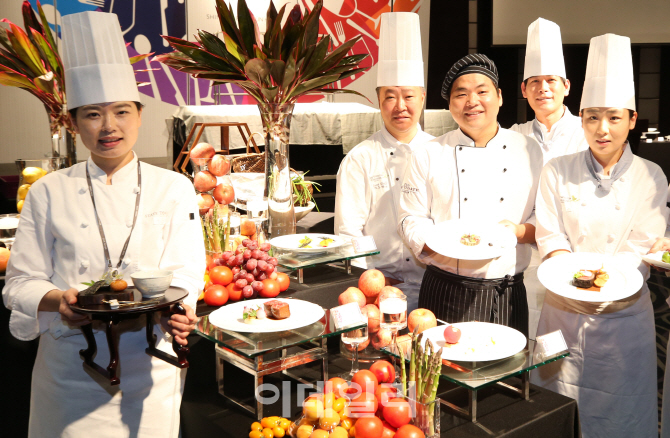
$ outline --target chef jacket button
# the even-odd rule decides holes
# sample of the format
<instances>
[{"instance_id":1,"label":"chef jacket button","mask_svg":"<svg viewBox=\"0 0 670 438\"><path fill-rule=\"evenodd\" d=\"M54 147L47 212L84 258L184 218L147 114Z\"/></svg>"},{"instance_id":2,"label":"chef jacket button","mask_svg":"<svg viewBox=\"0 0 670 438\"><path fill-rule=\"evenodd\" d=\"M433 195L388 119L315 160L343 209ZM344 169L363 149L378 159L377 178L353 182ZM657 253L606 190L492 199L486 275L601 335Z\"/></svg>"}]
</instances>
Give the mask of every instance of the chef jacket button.
<instances>
[{"instance_id":1,"label":"chef jacket button","mask_svg":"<svg viewBox=\"0 0 670 438\"><path fill-rule=\"evenodd\" d=\"M506 149L506 145L503 145L503 149Z\"/></svg>"},{"instance_id":2,"label":"chef jacket button","mask_svg":"<svg viewBox=\"0 0 670 438\"><path fill-rule=\"evenodd\" d=\"M464 201L467 201L469 199L465 198L464 197Z\"/></svg>"},{"instance_id":3,"label":"chef jacket button","mask_svg":"<svg viewBox=\"0 0 670 438\"><path fill-rule=\"evenodd\" d=\"M397 181L400 179L397 177L394 179Z\"/></svg>"},{"instance_id":4,"label":"chef jacket button","mask_svg":"<svg viewBox=\"0 0 670 438\"><path fill-rule=\"evenodd\" d=\"M503 202L504 200L505 199L501 197L500 200L500 202Z\"/></svg>"},{"instance_id":5,"label":"chef jacket button","mask_svg":"<svg viewBox=\"0 0 670 438\"><path fill-rule=\"evenodd\" d=\"M136 194L140 193L140 188L138 187L134 187L133 189L133 193Z\"/></svg>"},{"instance_id":6,"label":"chef jacket button","mask_svg":"<svg viewBox=\"0 0 670 438\"><path fill-rule=\"evenodd\" d=\"M80 264L81 267L85 269L89 268L90 264L88 260L82 260Z\"/></svg>"},{"instance_id":7,"label":"chef jacket button","mask_svg":"<svg viewBox=\"0 0 670 438\"><path fill-rule=\"evenodd\" d=\"M127 222L126 225L128 228L131 228L133 224L131 223L133 222Z\"/></svg>"},{"instance_id":8,"label":"chef jacket button","mask_svg":"<svg viewBox=\"0 0 670 438\"><path fill-rule=\"evenodd\" d=\"M130 265L131 263L131 258L129 257L127 257L123 259L123 263L126 265Z\"/></svg>"},{"instance_id":9,"label":"chef jacket button","mask_svg":"<svg viewBox=\"0 0 670 438\"><path fill-rule=\"evenodd\" d=\"M459 147L459 151L462 151L463 148L461 147Z\"/></svg>"},{"instance_id":10,"label":"chef jacket button","mask_svg":"<svg viewBox=\"0 0 670 438\"><path fill-rule=\"evenodd\" d=\"M616 210L620 210L621 209L621 205L620 204L616 204L615 207Z\"/></svg>"},{"instance_id":11,"label":"chef jacket button","mask_svg":"<svg viewBox=\"0 0 670 438\"><path fill-rule=\"evenodd\" d=\"M394 155L394 153L392 152L390 152L390 155Z\"/></svg>"},{"instance_id":12,"label":"chef jacket button","mask_svg":"<svg viewBox=\"0 0 670 438\"><path fill-rule=\"evenodd\" d=\"M410 260L410 258L406 258L406 261L409 262Z\"/></svg>"},{"instance_id":13,"label":"chef jacket button","mask_svg":"<svg viewBox=\"0 0 670 438\"><path fill-rule=\"evenodd\" d=\"M464 173L465 169L461 169L461 173Z\"/></svg>"},{"instance_id":14,"label":"chef jacket button","mask_svg":"<svg viewBox=\"0 0 670 438\"><path fill-rule=\"evenodd\" d=\"M507 170L505 167L503 170L503 173L507 171Z\"/></svg>"},{"instance_id":15,"label":"chef jacket button","mask_svg":"<svg viewBox=\"0 0 670 438\"><path fill-rule=\"evenodd\" d=\"M79 193L81 194L85 194L87 191L87 189L85 188L80 188Z\"/></svg>"},{"instance_id":16,"label":"chef jacket button","mask_svg":"<svg viewBox=\"0 0 670 438\"><path fill-rule=\"evenodd\" d=\"M81 225L82 228L84 228L88 227L89 224L86 222L82 222Z\"/></svg>"}]
</instances>

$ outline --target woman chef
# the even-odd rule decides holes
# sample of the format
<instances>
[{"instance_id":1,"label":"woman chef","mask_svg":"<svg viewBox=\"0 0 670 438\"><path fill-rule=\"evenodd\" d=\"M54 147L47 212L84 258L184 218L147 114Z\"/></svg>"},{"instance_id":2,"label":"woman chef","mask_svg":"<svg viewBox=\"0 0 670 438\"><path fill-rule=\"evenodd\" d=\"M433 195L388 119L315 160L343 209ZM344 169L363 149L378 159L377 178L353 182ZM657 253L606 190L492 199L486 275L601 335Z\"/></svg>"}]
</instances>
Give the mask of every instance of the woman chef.
<instances>
[{"instance_id":1,"label":"woman chef","mask_svg":"<svg viewBox=\"0 0 670 438\"><path fill-rule=\"evenodd\" d=\"M169 269L175 271L172 285L188 290L187 305L194 306L204 271L204 249L193 188L187 179L175 173L139 162L132 149L137 139L141 118L139 96L116 14L86 12L62 17L68 102L76 111L76 128L91 156L86 162L46 176L33 185L24 205L3 292L4 304L11 310L10 330L17 339L28 340L40 337L39 349L33 371L29 436L42 438L55 437L177 437L179 432L179 411L185 371L144 353L147 346L144 317L118 323L121 384L114 387L98 382L84 371L79 353L87 344L79 326L92 322L70 310L82 283L100 279L110 266L125 276L142 269ZM186 316L172 316L166 327L156 324L154 330L160 349L170 352L172 335L182 345L194 325L195 317L190 307ZM106 346L105 332L95 321L93 327L97 344ZM98 348L97 363L109 363L108 348Z\"/></svg>"},{"instance_id":2,"label":"woman chef","mask_svg":"<svg viewBox=\"0 0 670 438\"><path fill-rule=\"evenodd\" d=\"M646 280L649 268L640 259L665 230L667 181L659 166L633 155L626 139L636 120L630 38L608 34L591 39L581 109L584 131L590 150L553 159L543 168L536 205L537 242L541 257L552 257L573 251L606 254L616 262L638 268ZM584 438L613 436L644 438L658 437L656 353L653 309L647 286L643 285L632 297L616 302L594 303L572 300L547 292L538 327L538 336L561 329L570 351L569 357L540 368L533 375L534 382L577 400Z\"/></svg>"}]
</instances>

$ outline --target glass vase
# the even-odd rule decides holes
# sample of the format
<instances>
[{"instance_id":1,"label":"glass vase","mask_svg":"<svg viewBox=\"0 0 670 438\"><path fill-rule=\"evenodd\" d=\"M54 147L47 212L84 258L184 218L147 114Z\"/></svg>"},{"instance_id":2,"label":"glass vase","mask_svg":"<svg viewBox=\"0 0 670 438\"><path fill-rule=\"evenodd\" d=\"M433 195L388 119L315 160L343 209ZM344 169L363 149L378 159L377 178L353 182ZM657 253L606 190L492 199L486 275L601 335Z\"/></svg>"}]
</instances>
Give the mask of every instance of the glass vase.
<instances>
[{"instance_id":1,"label":"glass vase","mask_svg":"<svg viewBox=\"0 0 670 438\"><path fill-rule=\"evenodd\" d=\"M265 188L264 195L268 200L268 233L270 238L296 233L296 224L289 161L289 139L291 118L294 104L265 104L259 106L263 127L263 132L265 143Z\"/></svg>"},{"instance_id":2,"label":"glass vase","mask_svg":"<svg viewBox=\"0 0 670 438\"><path fill-rule=\"evenodd\" d=\"M19 187L17 193L17 210L20 215L24 201L33 183L47 174L64 167L66 162L66 157L50 157L41 159L29 160L20 159L15 161L19 174Z\"/></svg>"},{"instance_id":3,"label":"glass vase","mask_svg":"<svg viewBox=\"0 0 670 438\"><path fill-rule=\"evenodd\" d=\"M55 118L51 115L49 115L49 119L51 134L51 157L63 157L64 159L62 167L69 167L77 163L76 146L76 137L69 131L62 126L62 120Z\"/></svg>"},{"instance_id":4,"label":"glass vase","mask_svg":"<svg viewBox=\"0 0 670 438\"><path fill-rule=\"evenodd\" d=\"M436 397L434 401L423 403L412 399L408 399L413 415L409 423L420 429L424 434L426 438L438 438L440 435L440 399Z\"/></svg>"}]
</instances>

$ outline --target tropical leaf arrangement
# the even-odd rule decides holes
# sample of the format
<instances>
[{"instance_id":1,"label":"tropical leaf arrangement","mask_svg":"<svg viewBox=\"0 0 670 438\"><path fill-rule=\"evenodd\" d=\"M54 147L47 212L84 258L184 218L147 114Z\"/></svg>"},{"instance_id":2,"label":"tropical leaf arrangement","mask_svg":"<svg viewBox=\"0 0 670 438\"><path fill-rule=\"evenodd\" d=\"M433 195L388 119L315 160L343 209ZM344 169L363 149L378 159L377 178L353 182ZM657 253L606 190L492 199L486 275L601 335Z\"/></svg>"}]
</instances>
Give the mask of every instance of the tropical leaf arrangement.
<instances>
[{"instance_id":1,"label":"tropical leaf arrangement","mask_svg":"<svg viewBox=\"0 0 670 438\"><path fill-rule=\"evenodd\" d=\"M323 0L318 0L311 12L303 16L297 3L287 15L283 28L281 24L286 14L286 4L278 12L271 1L267 13L267 25L265 34L261 37L256 20L244 0L238 2L237 19L228 5L222 0L216 0L216 7L222 31L223 40L207 31L199 30L196 36L196 43L169 36L163 36L175 51L167 54L158 55L155 59L179 71L185 72L196 78L210 79L215 83L235 83L257 101L262 110L269 111L272 105L294 104L300 96L307 94L346 93L363 95L352 90L326 88L329 84L366 70L359 67L360 62L369 55L365 54L346 56L361 36L349 40L331 52L331 36L318 37L319 21Z\"/></svg>"},{"instance_id":2,"label":"tropical leaf arrangement","mask_svg":"<svg viewBox=\"0 0 670 438\"><path fill-rule=\"evenodd\" d=\"M64 72L64 68L55 39L50 28L44 12L38 0L37 7L40 19L38 20L34 10L28 1L23 1L22 10L25 31L7 19L0 20L0 22L8 24L9 28L0 28L0 84L25 89L42 101L51 120L50 126L52 135L56 135L62 126L74 134L74 128L67 107ZM151 53L130 58L131 65L154 54Z\"/></svg>"}]
</instances>

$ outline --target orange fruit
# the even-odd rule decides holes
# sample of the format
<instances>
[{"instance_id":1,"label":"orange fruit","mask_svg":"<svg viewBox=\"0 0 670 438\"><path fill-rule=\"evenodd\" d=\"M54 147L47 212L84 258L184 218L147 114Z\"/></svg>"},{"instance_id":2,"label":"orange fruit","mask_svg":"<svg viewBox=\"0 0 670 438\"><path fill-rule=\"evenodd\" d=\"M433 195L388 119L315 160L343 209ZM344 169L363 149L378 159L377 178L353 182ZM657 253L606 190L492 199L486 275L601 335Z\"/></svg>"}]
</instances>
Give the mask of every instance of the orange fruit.
<instances>
[{"instance_id":1,"label":"orange fruit","mask_svg":"<svg viewBox=\"0 0 670 438\"><path fill-rule=\"evenodd\" d=\"M0 247L0 272L4 272L6 269L10 255L10 251L6 248L2 247Z\"/></svg>"},{"instance_id":2,"label":"orange fruit","mask_svg":"<svg viewBox=\"0 0 670 438\"><path fill-rule=\"evenodd\" d=\"M311 434L309 438L328 438L329 434L329 432L325 430L317 429L311 433Z\"/></svg>"},{"instance_id":3,"label":"orange fruit","mask_svg":"<svg viewBox=\"0 0 670 438\"><path fill-rule=\"evenodd\" d=\"M247 236L253 236L256 232L256 226L254 222L249 220L244 220L246 221L242 221L241 225L240 234Z\"/></svg>"}]
</instances>

